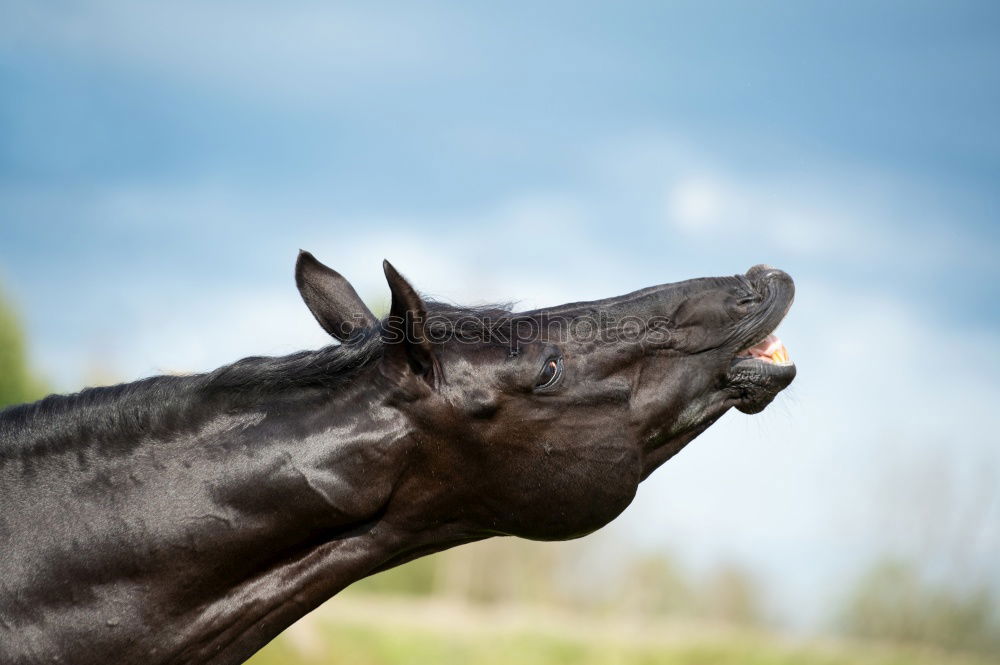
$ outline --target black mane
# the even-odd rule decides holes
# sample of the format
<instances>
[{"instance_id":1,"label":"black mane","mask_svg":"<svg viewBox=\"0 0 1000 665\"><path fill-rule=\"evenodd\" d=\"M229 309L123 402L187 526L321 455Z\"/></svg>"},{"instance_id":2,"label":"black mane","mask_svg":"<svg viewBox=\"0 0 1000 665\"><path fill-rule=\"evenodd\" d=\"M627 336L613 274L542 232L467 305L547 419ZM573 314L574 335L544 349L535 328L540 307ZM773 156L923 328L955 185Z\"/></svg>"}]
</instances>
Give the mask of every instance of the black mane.
<instances>
[{"instance_id":1,"label":"black mane","mask_svg":"<svg viewBox=\"0 0 1000 665\"><path fill-rule=\"evenodd\" d=\"M112 386L87 388L79 392L67 395L55 394L33 403L10 406L0 410L0 461L23 453L62 450L74 443L81 431L87 432L91 439L103 440L102 433L129 433L140 435L171 429L179 429L198 424L182 420L179 414L191 412L199 403L226 399L231 407L247 404L286 390L314 388L332 390L348 381L381 355L382 345L377 334L370 334L349 344L333 345L314 351L304 351L281 357L248 357L204 374L157 376Z\"/></svg>"},{"instance_id":2,"label":"black mane","mask_svg":"<svg viewBox=\"0 0 1000 665\"><path fill-rule=\"evenodd\" d=\"M254 397L291 388L322 388L333 389L347 381L382 354L382 344L377 332L373 331L347 343L331 345L316 351L302 351L281 357L248 357L199 376L201 390L207 393L219 391L235 392Z\"/></svg>"},{"instance_id":3,"label":"black mane","mask_svg":"<svg viewBox=\"0 0 1000 665\"><path fill-rule=\"evenodd\" d=\"M383 345L377 329L346 343L275 357L252 356L203 374L156 376L111 386L87 388L73 394L54 394L36 402L0 408L0 461L29 452L60 451L72 446L83 430L93 439L102 440L102 433L130 433L137 436L194 426L196 422L182 421L177 414L190 412L201 402L220 400L231 407L249 404L283 392L301 389L333 390L346 383L382 355ZM512 318L509 304L463 307L441 302L428 302L428 315L436 340L455 335L469 341L491 342L490 332L510 325Z\"/></svg>"},{"instance_id":4,"label":"black mane","mask_svg":"<svg viewBox=\"0 0 1000 665\"><path fill-rule=\"evenodd\" d=\"M434 341L439 341L453 337L467 343L500 344L505 345L509 344L511 329L517 319L517 314L512 313L512 303L492 304L476 306L462 306L436 301L425 301L427 314L427 334Z\"/></svg>"}]
</instances>

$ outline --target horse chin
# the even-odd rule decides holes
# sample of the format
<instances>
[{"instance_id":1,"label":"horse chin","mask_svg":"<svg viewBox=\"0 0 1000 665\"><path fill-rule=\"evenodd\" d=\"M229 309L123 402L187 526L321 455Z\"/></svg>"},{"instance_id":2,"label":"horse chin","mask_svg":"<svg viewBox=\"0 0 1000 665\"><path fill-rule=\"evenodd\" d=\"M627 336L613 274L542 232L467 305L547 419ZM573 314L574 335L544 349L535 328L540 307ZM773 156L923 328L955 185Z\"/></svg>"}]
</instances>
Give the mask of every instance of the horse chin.
<instances>
[{"instance_id":1,"label":"horse chin","mask_svg":"<svg viewBox=\"0 0 1000 665\"><path fill-rule=\"evenodd\" d=\"M735 406L738 410L746 414L757 414L769 405L777 395L792 382L796 374L796 366L789 361L779 363L763 359L737 356L732 362L729 372L730 387L738 396Z\"/></svg>"}]
</instances>

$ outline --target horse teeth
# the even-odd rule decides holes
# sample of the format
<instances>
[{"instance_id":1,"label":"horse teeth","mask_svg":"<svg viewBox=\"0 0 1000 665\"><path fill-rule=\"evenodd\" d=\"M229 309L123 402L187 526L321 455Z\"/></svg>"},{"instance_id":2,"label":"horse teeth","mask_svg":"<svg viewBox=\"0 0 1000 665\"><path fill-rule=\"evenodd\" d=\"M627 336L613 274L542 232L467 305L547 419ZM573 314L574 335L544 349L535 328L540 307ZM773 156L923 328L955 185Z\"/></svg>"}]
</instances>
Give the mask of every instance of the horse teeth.
<instances>
[{"instance_id":1,"label":"horse teeth","mask_svg":"<svg viewBox=\"0 0 1000 665\"><path fill-rule=\"evenodd\" d=\"M747 356L760 359L774 363L786 364L790 362L788 352L782 341L775 334L770 334L763 340L757 344L741 352L739 356Z\"/></svg>"}]
</instances>

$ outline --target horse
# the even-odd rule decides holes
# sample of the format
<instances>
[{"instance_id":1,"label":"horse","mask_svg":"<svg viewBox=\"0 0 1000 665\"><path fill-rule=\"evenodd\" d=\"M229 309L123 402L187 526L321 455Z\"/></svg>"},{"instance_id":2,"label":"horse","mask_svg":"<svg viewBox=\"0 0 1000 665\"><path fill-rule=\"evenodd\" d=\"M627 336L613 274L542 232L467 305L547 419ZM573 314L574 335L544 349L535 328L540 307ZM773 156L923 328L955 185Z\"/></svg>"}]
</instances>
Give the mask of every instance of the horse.
<instances>
[{"instance_id":1,"label":"horse","mask_svg":"<svg viewBox=\"0 0 1000 665\"><path fill-rule=\"evenodd\" d=\"M235 665L244 661L288 626L354 581L439 550L503 534L544 541L578 538L610 522L631 503L639 483L731 408L756 414L792 381L797 370L773 332L792 304L795 284L785 272L759 265L743 274L653 286L618 297L520 312L504 307L464 308L424 299L389 262L382 264L392 298L388 316L376 318L344 276L301 251L294 270L298 290L314 318L333 339L325 348L279 357L250 357L198 376L160 376L5 408L0 414L0 658L5 665L130 663Z\"/></svg>"}]
</instances>

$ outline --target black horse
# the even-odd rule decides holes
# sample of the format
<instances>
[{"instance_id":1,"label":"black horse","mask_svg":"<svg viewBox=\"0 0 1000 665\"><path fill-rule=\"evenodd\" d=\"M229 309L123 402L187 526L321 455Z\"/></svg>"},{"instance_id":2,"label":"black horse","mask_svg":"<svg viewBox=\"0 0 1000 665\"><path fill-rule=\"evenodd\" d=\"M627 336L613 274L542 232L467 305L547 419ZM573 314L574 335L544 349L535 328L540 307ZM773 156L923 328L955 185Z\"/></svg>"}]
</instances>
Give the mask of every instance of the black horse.
<instances>
[{"instance_id":1,"label":"black horse","mask_svg":"<svg viewBox=\"0 0 1000 665\"><path fill-rule=\"evenodd\" d=\"M296 265L297 286L316 320L341 344L279 358L248 358L204 375L159 377L8 408L0 414L0 662L5 664L240 663L299 618L355 580L426 554L500 534L547 540L574 538L596 530L619 514L633 499L638 483L732 407L751 414L764 408L796 373L773 334L793 300L793 281L779 270L760 265L741 275L654 286L624 296L519 313L499 308L463 309L425 302L390 264L383 264L393 300L388 318L377 320L345 279L303 251Z\"/></svg>"}]
</instances>

